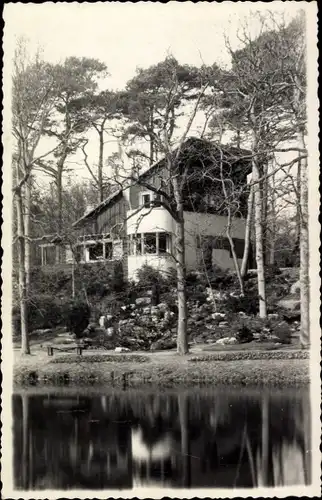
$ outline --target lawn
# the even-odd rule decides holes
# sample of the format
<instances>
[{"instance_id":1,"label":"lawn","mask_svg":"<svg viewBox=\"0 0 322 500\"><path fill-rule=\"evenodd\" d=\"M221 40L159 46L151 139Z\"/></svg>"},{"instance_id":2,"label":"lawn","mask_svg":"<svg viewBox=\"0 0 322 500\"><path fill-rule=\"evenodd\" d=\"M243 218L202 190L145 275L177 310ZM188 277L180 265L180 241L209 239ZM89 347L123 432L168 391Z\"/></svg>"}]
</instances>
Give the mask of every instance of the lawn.
<instances>
[{"instance_id":1,"label":"lawn","mask_svg":"<svg viewBox=\"0 0 322 500\"><path fill-rule=\"evenodd\" d=\"M49 357L44 349L34 346L30 356L21 356L19 351L15 351L14 376L15 384L62 384L66 385L81 384L102 384L110 386L137 387L147 384L160 387L204 385L217 385L265 387L297 387L309 384L309 352L288 347L272 350L251 349L247 350L221 346L220 350L205 346L192 347L189 356L179 356L174 350L151 353L135 353L119 354L112 352L85 351L82 356L73 353L59 354Z\"/></svg>"}]
</instances>

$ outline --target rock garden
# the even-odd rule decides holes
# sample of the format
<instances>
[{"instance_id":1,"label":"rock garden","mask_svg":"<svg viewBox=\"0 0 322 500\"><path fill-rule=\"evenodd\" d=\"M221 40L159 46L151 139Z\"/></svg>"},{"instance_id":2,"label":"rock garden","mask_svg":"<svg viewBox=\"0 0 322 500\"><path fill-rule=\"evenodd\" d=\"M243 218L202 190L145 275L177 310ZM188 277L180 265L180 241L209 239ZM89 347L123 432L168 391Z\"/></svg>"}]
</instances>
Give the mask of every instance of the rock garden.
<instances>
[{"instance_id":1,"label":"rock garden","mask_svg":"<svg viewBox=\"0 0 322 500\"><path fill-rule=\"evenodd\" d=\"M52 343L68 345L76 342L88 349L114 350L118 352L135 351L154 351L174 349L176 345L177 307L175 276L169 276L166 280L161 274L148 267L141 269L138 283L115 283L115 276L109 276L111 284L106 285L103 280L109 277L102 277L92 281L88 278L86 293L87 301L79 299L72 301L63 295L66 291L66 282L60 287L61 303L48 296L38 296L38 308L31 318L35 324L39 321L39 309L42 313L40 319L47 328L35 328L30 337L45 342L48 337ZM187 274L187 284L188 332L190 345L207 344L218 347L233 346L239 349L242 344L257 344L296 345L300 324L298 273L296 269L282 270L273 270L267 275L268 317L264 321L258 317L258 301L256 293L256 273L249 274L245 283L245 296L240 295L236 278L232 272L215 269L206 275L197 272Z\"/></svg>"}]
</instances>

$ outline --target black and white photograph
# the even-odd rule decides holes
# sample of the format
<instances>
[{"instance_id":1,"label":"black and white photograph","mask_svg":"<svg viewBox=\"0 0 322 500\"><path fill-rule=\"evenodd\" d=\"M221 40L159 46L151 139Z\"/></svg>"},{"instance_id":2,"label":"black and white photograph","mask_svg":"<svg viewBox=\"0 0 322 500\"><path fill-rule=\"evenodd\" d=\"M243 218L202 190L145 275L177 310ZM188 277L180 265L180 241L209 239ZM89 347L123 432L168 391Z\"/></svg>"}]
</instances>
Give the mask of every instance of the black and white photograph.
<instances>
[{"instance_id":1,"label":"black and white photograph","mask_svg":"<svg viewBox=\"0 0 322 500\"><path fill-rule=\"evenodd\" d=\"M2 498L207 498L321 496L320 268L317 2L112 2L5 3L3 48L2 267Z\"/></svg>"}]
</instances>

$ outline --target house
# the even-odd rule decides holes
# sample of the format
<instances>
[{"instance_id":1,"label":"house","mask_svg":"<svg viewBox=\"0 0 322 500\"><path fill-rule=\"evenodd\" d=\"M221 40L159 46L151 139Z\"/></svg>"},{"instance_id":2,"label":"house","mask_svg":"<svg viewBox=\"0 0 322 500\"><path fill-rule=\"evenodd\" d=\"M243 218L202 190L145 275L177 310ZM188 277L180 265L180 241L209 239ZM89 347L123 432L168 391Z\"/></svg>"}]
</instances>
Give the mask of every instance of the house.
<instances>
[{"instance_id":1,"label":"house","mask_svg":"<svg viewBox=\"0 0 322 500\"><path fill-rule=\"evenodd\" d=\"M129 279L135 279L137 272L145 263L165 273L175 267L174 244L176 231L174 194L171 190L166 158L162 158L121 189L118 189L105 200L89 210L73 224L77 242L72 253L66 246L66 262L72 262L74 258L80 263L113 262L122 260L125 272ZM215 264L223 268L234 268L230 245L225 234L227 222L227 216L222 188L222 176L230 179L234 186L233 213L231 232L237 256L240 262L243 256L245 225L247 210L247 177L251 169L249 152L235 148L220 147L209 141L194 138L190 138L185 141L177 162L178 178L182 185L185 234L185 255L187 271L193 270Z\"/></svg>"}]
</instances>

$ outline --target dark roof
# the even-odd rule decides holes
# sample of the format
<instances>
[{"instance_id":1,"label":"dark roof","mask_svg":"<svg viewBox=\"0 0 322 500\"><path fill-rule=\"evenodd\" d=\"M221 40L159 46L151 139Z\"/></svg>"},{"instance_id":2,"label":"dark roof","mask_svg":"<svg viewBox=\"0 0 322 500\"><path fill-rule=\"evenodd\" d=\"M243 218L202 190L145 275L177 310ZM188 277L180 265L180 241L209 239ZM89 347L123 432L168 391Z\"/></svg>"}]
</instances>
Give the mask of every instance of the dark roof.
<instances>
[{"instance_id":1,"label":"dark roof","mask_svg":"<svg viewBox=\"0 0 322 500\"><path fill-rule=\"evenodd\" d=\"M80 218L77 221L73 223L73 227L76 227L79 223L84 221L85 220L89 220L93 218L94 218L106 208L113 202L115 202L118 197L122 193L122 189L119 189L113 193L107 198L100 203L95 207L86 213Z\"/></svg>"},{"instance_id":2,"label":"dark roof","mask_svg":"<svg viewBox=\"0 0 322 500\"><path fill-rule=\"evenodd\" d=\"M122 189L118 189L107 198L91 210L76 221L73 225L75 227L82 222L94 218L112 203L116 202L119 195L121 195L123 191ZM212 149L214 148L219 150L219 146L214 142L204 139L193 137L189 137L185 142L182 148L182 153L192 146L194 147L195 154L197 154L198 148L207 146L207 147ZM250 160L251 152L247 150L235 147L225 146L221 146L221 149L225 155L225 157L236 158L236 161L242 157L243 157L245 161ZM139 175L139 179L141 179L148 175L152 174L155 169L160 168L165 160L165 156L163 158L155 162ZM175 154L178 148L175 148L171 154Z\"/></svg>"}]
</instances>

